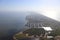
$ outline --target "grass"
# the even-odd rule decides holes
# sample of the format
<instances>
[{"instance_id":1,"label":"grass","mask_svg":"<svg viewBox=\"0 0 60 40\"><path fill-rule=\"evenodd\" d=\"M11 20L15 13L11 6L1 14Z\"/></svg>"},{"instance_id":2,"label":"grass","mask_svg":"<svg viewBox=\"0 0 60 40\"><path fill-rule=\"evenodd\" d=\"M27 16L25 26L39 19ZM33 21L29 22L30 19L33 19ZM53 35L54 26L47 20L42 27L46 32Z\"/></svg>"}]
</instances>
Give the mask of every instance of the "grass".
<instances>
[{"instance_id":1,"label":"grass","mask_svg":"<svg viewBox=\"0 0 60 40\"><path fill-rule=\"evenodd\" d=\"M38 35L46 33L45 32L45 30L41 28L33 28L25 30L22 34L15 35L15 36L17 39L21 39L30 38L30 36L34 35ZM25 35L28 34L28 36Z\"/></svg>"}]
</instances>

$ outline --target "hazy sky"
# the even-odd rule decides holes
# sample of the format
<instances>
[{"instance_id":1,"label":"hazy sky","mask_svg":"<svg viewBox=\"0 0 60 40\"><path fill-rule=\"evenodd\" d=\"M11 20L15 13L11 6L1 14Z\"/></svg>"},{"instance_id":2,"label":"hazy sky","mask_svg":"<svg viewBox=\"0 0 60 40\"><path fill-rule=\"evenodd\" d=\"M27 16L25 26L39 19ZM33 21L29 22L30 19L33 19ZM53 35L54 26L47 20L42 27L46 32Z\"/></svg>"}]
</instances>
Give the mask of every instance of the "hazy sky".
<instances>
[{"instance_id":1,"label":"hazy sky","mask_svg":"<svg viewBox=\"0 0 60 40\"><path fill-rule=\"evenodd\" d=\"M0 11L18 11L16 12L23 11L33 11L41 13L47 16L55 19L60 20L59 16L60 18L60 0L0 0Z\"/></svg>"}]
</instances>

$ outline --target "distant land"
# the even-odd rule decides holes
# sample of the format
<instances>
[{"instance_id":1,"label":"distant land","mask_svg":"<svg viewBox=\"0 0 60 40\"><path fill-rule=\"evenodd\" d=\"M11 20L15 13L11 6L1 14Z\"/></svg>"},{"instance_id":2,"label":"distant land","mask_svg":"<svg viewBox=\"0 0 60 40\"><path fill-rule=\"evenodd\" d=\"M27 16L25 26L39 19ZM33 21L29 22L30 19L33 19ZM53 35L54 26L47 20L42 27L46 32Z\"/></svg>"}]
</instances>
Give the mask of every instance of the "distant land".
<instances>
[{"instance_id":1,"label":"distant land","mask_svg":"<svg viewBox=\"0 0 60 40\"><path fill-rule=\"evenodd\" d=\"M31 20L31 22L35 23L33 22L37 23L38 22L39 23L40 21L41 25L42 23L44 27L50 27L54 29L60 28L60 22L51 18L45 16L41 14L36 13L32 13L26 17L28 18L26 19ZM29 18L30 16L31 18L32 19Z\"/></svg>"},{"instance_id":2,"label":"distant land","mask_svg":"<svg viewBox=\"0 0 60 40\"><path fill-rule=\"evenodd\" d=\"M39 20L43 20L43 22L45 25L43 26L49 26L53 28L53 29L60 28L60 22L45 16L37 13L35 12L0 12L0 39L5 40L3 39L10 40L12 36L18 32L19 32L24 30L25 26L24 27L26 20L27 22L26 17L26 16L30 15L35 17L32 19L36 21L36 19Z\"/></svg>"}]
</instances>

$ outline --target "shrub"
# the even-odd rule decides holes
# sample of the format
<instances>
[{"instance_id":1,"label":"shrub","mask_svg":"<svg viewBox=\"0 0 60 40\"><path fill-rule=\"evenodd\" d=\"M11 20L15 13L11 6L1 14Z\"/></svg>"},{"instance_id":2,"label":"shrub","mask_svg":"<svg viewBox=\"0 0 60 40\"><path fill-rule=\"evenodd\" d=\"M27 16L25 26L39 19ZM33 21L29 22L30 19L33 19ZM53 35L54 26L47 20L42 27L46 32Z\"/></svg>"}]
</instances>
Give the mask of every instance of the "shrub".
<instances>
[{"instance_id":1,"label":"shrub","mask_svg":"<svg viewBox=\"0 0 60 40\"><path fill-rule=\"evenodd\" d=\"M33 28L29 29L23 32L24 34L28 33L30 35L36 35L45 34L45 30L42 28Z\"/></svg>"}]
</instances>

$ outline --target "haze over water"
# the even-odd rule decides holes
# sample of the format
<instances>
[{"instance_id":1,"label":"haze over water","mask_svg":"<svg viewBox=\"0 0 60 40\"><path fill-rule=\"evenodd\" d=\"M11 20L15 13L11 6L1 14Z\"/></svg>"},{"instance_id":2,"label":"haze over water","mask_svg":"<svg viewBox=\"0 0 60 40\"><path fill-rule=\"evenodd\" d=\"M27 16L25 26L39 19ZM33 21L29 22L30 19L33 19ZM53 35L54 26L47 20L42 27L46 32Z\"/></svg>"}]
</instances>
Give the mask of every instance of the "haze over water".
<instances>
[{"instance_id":1,"label":"haze over water","mask_svg":"<svg viewBox=\"0 0 60 40\"><path fill-rule=\"evenodd\" d=\"M0 0L0 11L5 12L9 12L14 11L18 12L23 11L32 11L37 12L52 18L57 20L60 21L60 0Z\"/></svg>"},{"instance_id":2,"label":"haze over water","mask_svg":"<svg viewBox=\"0 0 60 40\"><path fill-rule=\"evenodd\" d=\"M20 30L20 28L24 27L22 25L24 25L25 22L25 18L27 14L30 14L25 12L36 12L36 13L42 14L48 17L47 16L56 20L60 21L60 0L0 0L0 33L2 33L0 34L1 37L1 34L4 35L6 34L6 35L9 35L12 34L13 32L16 32L16 30ZM23 12L22 14L21 12ZM11 29L13 29L11 30ZM11 32L12 31L12 33ZM2 12L3 12L3 13ZM2 30L2 31L1 31ZM10 33L10 34L9 33Z\"/></svg>"}]
</instances>

